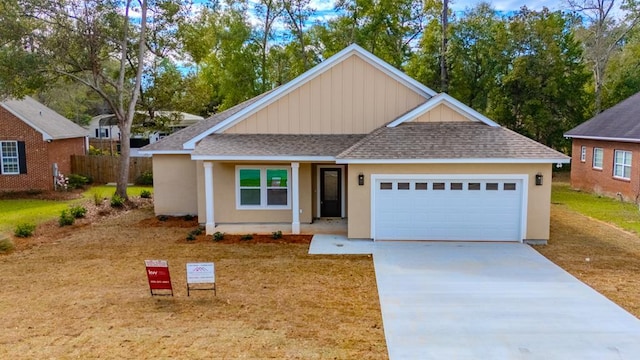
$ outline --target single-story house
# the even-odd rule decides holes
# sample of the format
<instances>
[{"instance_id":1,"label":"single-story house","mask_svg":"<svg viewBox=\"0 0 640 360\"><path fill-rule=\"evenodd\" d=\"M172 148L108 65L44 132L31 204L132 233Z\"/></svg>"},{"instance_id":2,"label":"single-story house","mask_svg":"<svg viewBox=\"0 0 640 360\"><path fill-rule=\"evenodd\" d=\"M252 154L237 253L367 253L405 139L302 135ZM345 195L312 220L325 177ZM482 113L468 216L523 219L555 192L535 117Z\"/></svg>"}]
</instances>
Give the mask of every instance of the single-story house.
<instances>
[{"instance_id":1,"label":"single-story house","mask_svg":"<svg viewBox=\"0 0 640 360\"><path fill-rule=\"evenodd\" d=\"M155 213L159 215L197 214L208 235L213 233L217 224L234 223L290 223L292 233L299 233L301 223L310 223L319 218L338 217L348 219L348 237L381 240L440 240L547 241L549 234L552 165L569 162L569 157L501 126L446 94L437 93L356 45L351 45L288 83L193 125L142 149L153 156Z\"/></svg>"},{"instance_id":2,"label":"single-story house","mask_svg":"<svg viewBox=\"0 0 640 360\"><path fill-rule=\"evenodd\" d=\"M130 140L131 152L131 156L145 156L139 154L138 149L148 144L156 142L169 134L185 128L205 119L200 116L183 112L171 111L155 111L153 115L157 117L174 118L178 120L168 125L170 129L169 133L163 133L156 131L147 131L143 133L136 133L132 134ZM120 142L120 129L119 131L117 120L113 114L102 114L92 118L87 128L92 144L98 148L115 151L113 144ZM148 114L143 111L137 111L137 115L143 116Z\"/></svg>"},{"instance_id":3,"label":"single-story house","mask_svg":"<svg viewBox=\"0 0 640 360\"><path fill-rule=\"evenodd\" d=\"M88 147L87 131L29 96L21 100L12 99L0 102L0 191L50 190L54 188L54 173L58 171L63 174L68 175L71 171L71 155L85 155Z\"/></svg>"},{"instance_id":4,"label":"single-story house","mask_svg":"<svg viewBox=\"0 0 640 360\"><path fill-rule=\"evenodd\" d=\"M637 93L578 126L565 133L565 137L572 138L572 154L571 183L572 187L609 196L621 196L626 200L637 201L640 196L640 93Z\"/></svg>"}]
</instances>

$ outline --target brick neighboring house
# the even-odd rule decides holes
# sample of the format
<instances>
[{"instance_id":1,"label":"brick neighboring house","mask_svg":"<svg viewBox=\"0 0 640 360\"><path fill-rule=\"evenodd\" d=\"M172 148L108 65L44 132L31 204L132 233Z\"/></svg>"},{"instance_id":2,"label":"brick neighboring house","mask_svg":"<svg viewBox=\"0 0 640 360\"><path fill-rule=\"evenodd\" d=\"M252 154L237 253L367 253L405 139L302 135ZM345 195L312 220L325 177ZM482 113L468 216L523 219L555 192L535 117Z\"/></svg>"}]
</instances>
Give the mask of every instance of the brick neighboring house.
<instances>
[{"instance_id":1,"label":"brick neighboring house","mask_svg":"<svg viewBox=\"0 0 640 360\"><path fill-rule=\"evenodd\" d=\"M30 97L26 97L21 100L7 100L0 103L0 191L49 190L53 189L54 163L60 173L69 174L71 170L70 155L82 155L86 153L88 134L86 130Z\"/></svg>"},{"instance_id":2,"label":"brick neighboring house","mask_svg":"<svg viewBox=\"0 0 640 360\"><path fill-rule=\"evenodd\" d=\"M564 134L566 138L572 138L572 154L571 183L572 187L609 196L620 196L629 201L637 201L640 197L640 93L637 93Z\"/></svg>"}]
</instances>

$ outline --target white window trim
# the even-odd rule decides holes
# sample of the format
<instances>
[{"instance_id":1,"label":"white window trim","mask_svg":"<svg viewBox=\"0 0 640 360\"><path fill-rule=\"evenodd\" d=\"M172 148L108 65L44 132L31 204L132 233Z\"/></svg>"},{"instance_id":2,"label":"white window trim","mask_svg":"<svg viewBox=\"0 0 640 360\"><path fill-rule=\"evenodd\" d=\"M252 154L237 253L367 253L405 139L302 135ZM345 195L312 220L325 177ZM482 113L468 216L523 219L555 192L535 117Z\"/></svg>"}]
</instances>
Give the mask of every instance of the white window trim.
<instances>
[{"instance_id":1,"label":"white window trim","mask_svg":"<svg viewBox=\"0 0 640 360\"><path fill-rule=\"evenodd\" d=\"M629 180L632 178L630 176L625 178L624 173L624 168L627 167L629 168L629 174L631 174L632 162L632 152L627 150L614 150L614 156L613 177L618 179ZM617 163L616 156L619 152L623 153L623 162L621 163ZM617 175L615 170L619 167L617 166L621 166L623 170L622 173L624 175ZM628 165L625 164L624 161L627 157L628 154L630 160L630 164Z\"/></svg>"},{"instance_id":2,"label":"white window trim","mask_svg":"<svg viewBox=\"0 0 640 360\"><path fill-rule=\"evenodd\" d=\"M291 170L290 166L255 166L243 165L241 166L236 166L235 191L236 189L236 210L290 210L292 201L291 200ZM267 205L267 189L272 187L267 186L267 169L272 169L287 170L287 205ZM260 205L241 205L240 178L240 170L247 170L245 169L260 170Z\"/></svg>"},{"instance_id":3,"label":"white window trim","mask_svg":"<svg viewBox=\"0 0 640 360\"><path fill-rule=\"evenodd\" d=\"M18 141L4 140L0 142L0 174L5 175L19 175L20 173L20 156L18 146ZM15 158L17 162L17 171L15 172L5 172L4 169L4 160L5 156L2 153L2 144L5 143L13 143L15 147L16 151L16 156Z\"/></svg>"},{"instance_id":4,"label":"white window trim","mask_svg":"<svg viewBox=\"0 0 640 360\"><path fill-rule=\"evenodd\" d=\"M595 169L601 170L603 169L604 159L604 152L603 148L594 147L593 149L592 166ZM601 160L602 164L600 166L596 166L595 162L596 160L596 151L599 150L602 152Z\"/></svg>"},{"instance_id":5,"label":"white window trim","mask_svg":"<svg viewBox=\"0 0 640 360\"><path fill-rule=\"evenodd\" d=\"M580 161L582 162L586 162L586 158L587 148L586 146L581 146L581 150Z\"/></svg>"}]
</instances>

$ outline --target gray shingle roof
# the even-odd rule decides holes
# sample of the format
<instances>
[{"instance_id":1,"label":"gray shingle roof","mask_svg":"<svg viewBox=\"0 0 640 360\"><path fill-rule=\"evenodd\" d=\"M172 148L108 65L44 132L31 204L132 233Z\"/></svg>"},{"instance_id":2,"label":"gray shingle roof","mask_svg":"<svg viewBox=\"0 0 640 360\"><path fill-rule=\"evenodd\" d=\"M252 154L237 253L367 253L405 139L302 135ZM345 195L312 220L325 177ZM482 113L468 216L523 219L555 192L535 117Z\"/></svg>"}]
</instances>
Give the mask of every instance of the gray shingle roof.
<instances>
[{"instance_id":1,"label":"gray shingle roof","mask_svg":"<svg viewBox=\"0 0 640 360\"><path fill-rule=\"evenodd\" d=\"M338 155L338 159L477 159L550 159L554 161L566 161L569 157L559 152L512 131L506 128L489 126L485 124L476 122L441 122L439 123L404 123L394 128L383 127L376 130L348 149Z\"/></svg>"},{"instance_id":2,"label":"gray shingle roof","mask_svg":"<svg viewBox=\"0 0 640 360\"><path fill-rule=\"evenodd\" d=\"M82 137L88 136L88 131L49 108L30 97L26 97L21 100L12 99L1 102L0 105L15 115L30 126L42 133L47 138L55 140L60 139Z\"/></svg>"},{"instance_id":3,"label":"gray shingle roof","mask_svg":"<svg viewBox=\"0 0 640 360\"><path fill-rule=\"evenodd\" d=\"M203 139L197 146L192 155L197 156L246 156L263 157L286 156L323 156L334 157L347 148L362 139L366 135L323 135L259 134L213 134Z\"/></svg>"},{"instance_id":4,"label":"gray shingle roof","mask_svg":"<svg viewBox=\"0 0 640 360\"><path fill-rule=\"evenodd\" d=\"M591 119L572 129L564 134L568 137L590 137L603 138L626 139L633 141L640 141L640 92L639 92L614 106L595 116Z\"/></svg>"},{"instance_id":5,"label":"gray shingle roof","mask_svg":"<svg viewBox=\"0 0 640 360\"><path fill-rule=\"evenodd\" d=\"M155 143L144 146L141 150L144 151L179 151L183 150L183 144L223 121L254 103L266 95L270 93L269 91L226 110L216 114L193 125L189 126L170 135Z\"/></svg>"}]
</instances>

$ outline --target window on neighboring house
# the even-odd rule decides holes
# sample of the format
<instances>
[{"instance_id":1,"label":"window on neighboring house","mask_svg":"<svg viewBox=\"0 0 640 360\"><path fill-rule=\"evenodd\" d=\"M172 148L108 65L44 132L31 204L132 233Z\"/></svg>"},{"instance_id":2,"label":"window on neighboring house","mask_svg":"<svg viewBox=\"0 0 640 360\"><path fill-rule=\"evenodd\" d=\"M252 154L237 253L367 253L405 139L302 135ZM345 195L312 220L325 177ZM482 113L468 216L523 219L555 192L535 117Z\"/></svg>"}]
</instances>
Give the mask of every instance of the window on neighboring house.
<instances>
[{"instance_id":1,"label":"window on neighboring house","mask_svg":"<svg viewBox=\"0 0 640 360\"><path fill-rule=\"evenodd\" d=\"M99 128L95 129L95 137L98 138L107 138L109 137L109 133L108 128Z\"/></svg>"},{"instance_id":2,"label":"window on neighboring house","mask_svg":"<svg viewBox=\"0 0 640 360\"><path fill-rule=\"evenodd\" d=\"M20 162L18 148L18 141L2 141L0 144L0 155L1 173L7 175L20 174Z\"/></svg>"},{"instance_id":3,"label":"window on neighboring house","mask_svg":"<svg viewBox=\"0 0 640 360\"><path fill-rule=\"evenodd\" d=\"M630 179L631 175L631 169L632 153L629 151L615 150L614 157L614 176L620 178L626 179Z\"/></svg>"},{"instance_id":4,"label":"window on neighboring house","mask_svg":"<svg viewBox=\"0 0 640 360\"><path fill-rule=\"evenodd\" d=\"M601 148L594 148L593 151L593 160L592 164L593 168L598 169L602 169L603 163L603 149Z\"/></svg>"},{"instance_id":5,"label":"window on neighboring house","mask_svg":"<svg viewBox=\"0 0 640 360\"><path fill-rule=\"evenodd\" d=\"M586 160L586 156L587 150L586 146L581 146L581 150L580 159L581 162L585 162Z\"/></svg>"},{"instance_id":6,"label":"window on neighboring house","mask_svg":"<svg viewBox=\"0 0 640 360\"><path fill-rule=\"evenodd\" d=\"M241 209L263 209L274 208L285 209L289 207L289 169L272 167L239 167L237 170L237 207Z\"/></svg>"}]
</instances>

